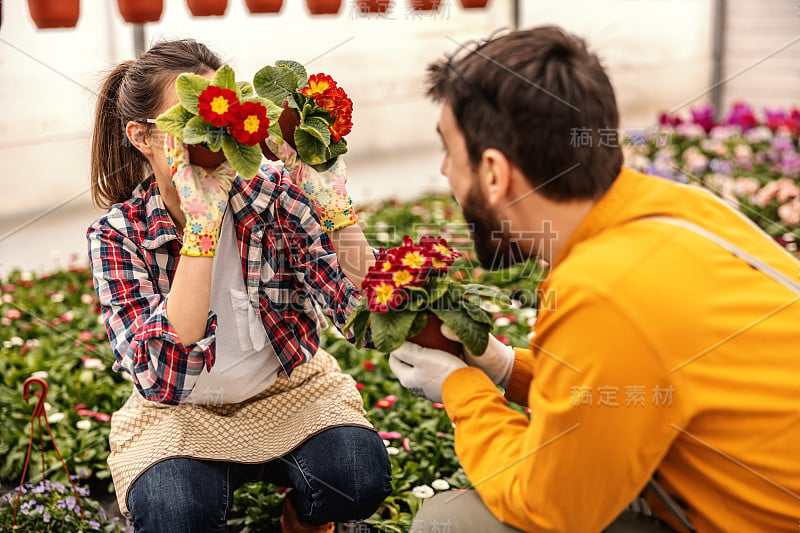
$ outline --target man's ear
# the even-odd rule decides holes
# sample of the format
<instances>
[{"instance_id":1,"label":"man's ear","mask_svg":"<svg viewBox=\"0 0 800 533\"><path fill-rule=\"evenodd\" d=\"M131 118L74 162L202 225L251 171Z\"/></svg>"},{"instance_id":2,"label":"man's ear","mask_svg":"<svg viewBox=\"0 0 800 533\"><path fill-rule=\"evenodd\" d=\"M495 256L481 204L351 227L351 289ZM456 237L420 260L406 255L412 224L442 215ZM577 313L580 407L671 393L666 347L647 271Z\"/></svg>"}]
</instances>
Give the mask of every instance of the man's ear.
<instances>
[{"instance_id":1,"label":"man's ear","mask_svg":"<svg viewBox=\"0 0 800 533\"><path fill-rule=\"evenodd\" d=\"M146 157L151 157L153 152L153 147L151 141L151 137L148 133L148 127L144 124L134 121L130 121L126 124L125 131L127 140Z\"/></svg>"},{"instance_id":2,"label":"man's ear","mask_svg":"<svg viewBox=\"0 0 800 533\"><path fill-rule=\"evenodd\" d=\"M511 184L512 164L502 152L493 148L485 149L482 155L478 170L479 178L486 193L486 198L490 205L494 206L503 203L508 196Z\"/></svg>"}]
</instances>

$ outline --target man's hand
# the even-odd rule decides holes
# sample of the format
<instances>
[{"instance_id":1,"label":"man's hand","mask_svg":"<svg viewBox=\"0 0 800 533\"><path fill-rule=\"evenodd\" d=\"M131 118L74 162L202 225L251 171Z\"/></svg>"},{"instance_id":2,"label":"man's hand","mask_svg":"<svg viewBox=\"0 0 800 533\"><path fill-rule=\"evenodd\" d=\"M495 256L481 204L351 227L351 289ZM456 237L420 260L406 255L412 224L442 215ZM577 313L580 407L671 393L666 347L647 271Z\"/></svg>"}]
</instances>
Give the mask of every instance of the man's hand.
<instances>
[{"instance_id":1,"label":"man's hand","mask_svg":"<svg viewBox=\"0 0 800 533\"><path fill-rule=\"evenodd\" d=\"M488 345L483 355L477 355L471 354L464 346L463 351L464 359L469 366L473 366L480 369L497 385L501 387L506 388L511 375L515 359L515 355L513 347L505 345L490 333ZM440 330L443 336L454 341L461 342L455 333L448 327L442 323Z\"/></svg>"},{"instance_id":2,"label":"man's hand","mask_svg":"<svg viewBox=\"0 0 800 533\"><path fill-rule=\"evenodd\" d=\"M437 402L442 402L442 387L445 380L452 372L468 366L461 359L441 350L429 349L407 341L391 354L389 360L390 368L402 385L418 396Z\"/></svg>"}]
</instances>

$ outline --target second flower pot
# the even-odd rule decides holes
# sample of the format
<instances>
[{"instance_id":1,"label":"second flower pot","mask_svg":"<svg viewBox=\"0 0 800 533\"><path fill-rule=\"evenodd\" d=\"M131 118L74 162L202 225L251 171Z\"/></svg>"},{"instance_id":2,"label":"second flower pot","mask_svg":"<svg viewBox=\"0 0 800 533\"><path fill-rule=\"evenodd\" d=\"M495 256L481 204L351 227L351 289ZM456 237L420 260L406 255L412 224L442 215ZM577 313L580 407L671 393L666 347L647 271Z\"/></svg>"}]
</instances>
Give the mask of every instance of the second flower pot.
<instances>
[{"instance_id":1,"label":"second flower pot","mask_svg":"<svg viewBox=\"0 0 800 533\"><path fill-rule=\"evenodd\" d=\"M439 318L433 315L429 315L425 328L418 334L407 339L409 341L424 347L440 350L450 353L457 356L460 354L462 345L443 336L440 330L442 322Z\"/></svg>"},{"instance_id":2,"label":"second flower pot","mask_svg":"<svg viewBox=\"0 0 800 533\"><path fill-rule=\"evenodd\" d=\"M201 144L190 144L185 146L188 152L190 161L193 165L197 165L207 169L214 169L225 160L225 156L222 150L215 152L211 150L207 147Z\"/></svg>"}]
</instances>

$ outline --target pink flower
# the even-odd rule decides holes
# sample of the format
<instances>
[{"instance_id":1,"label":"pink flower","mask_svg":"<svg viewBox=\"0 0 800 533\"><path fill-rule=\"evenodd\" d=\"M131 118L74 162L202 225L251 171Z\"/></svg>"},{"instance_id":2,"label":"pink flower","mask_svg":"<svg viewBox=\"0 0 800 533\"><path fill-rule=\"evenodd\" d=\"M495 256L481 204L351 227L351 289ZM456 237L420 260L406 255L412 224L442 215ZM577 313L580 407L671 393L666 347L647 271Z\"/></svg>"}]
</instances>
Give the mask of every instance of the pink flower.
<instances>
[{"instance_id":1,"label":"pink flower","mask_svg":"<svg viewBox=\"0 0 800 533\"><path fill-rule=\"evenodd\" d=\"M79 339L83 342L87 342L93 340L94 336L92 332L84 330L79 335Z\"/></svg>"},{"instance_id":2,"label":"pink flower","mask_svg":"<svg viewBox=\"0 0 800 533\"><path fill-rule=\"evenodd\" d=\"M361 364L363 364L363 366L366 370L371 371L375 369L375 365L374 362L370 361L365 361Z\"/></svg>"},{"instance_id":3,"label":"pink flower","mask_svg":"<svg viewBox=\"0 0 800 533\"><path fill-rule=\"evenodd\" d=\"M505 336L501 335L496 335L496 339L502 343L509 346L510 342Z\"/></svg>"},{"instance_id":4,"label":"pink flower","mask_svg":"<svg viewBox=\"0 0 800 533\"><path fill-rule=\"evenodd\" d=\"M790 226L795 226L800 224L800 198L795 197L792 201L780 206L778 209L778 215L784 223Z\"/></svg>"},{"instance_id":5,"label":"pink flower","mask_svg":"<svg viewBox=\"0 0 800 533\"><path fill-rule=\"evenodd\" d=\"M735 194L739 197L749 196L754 194L760 189L760 183L757 179L750 177L742 177L735 180L734 185Z\"/></svg>"},{"instance_id":6,"label":"pink flower","mask_svg":"<svg viewBox=\"0 0 800 533\"><path fill-rule=\"evenodd\" d=\"M391 431L393 432L379 432L379 436L383 439L398 439L402 438L402 434L396 431Z\"/></svg>"},{"instance_id":7,"label":"pink flower","mask_svg":"<svg viewBox=\"0 0 800 533\"><path fill-rule=\"evenodd\" d=\"M410 441L407 437L402 440L402 444L403 448L406 452L410 452L411 450L410 445Z\"/></svg>"},{"instance_id":8,"label":"pink flower","mask_svg":"<svg viewBox=\"0 0 800 533\"><path fill-rule=\"evenodd\" d=\"M386 400L391 402L393 403L397 401L398 399L398 397L394 395L390 395L385 397Z\"/></svg>"},{"instance_id":9,"label":"pink flower","mask_svg":"<svg viewBox=\"0 0 800 533\"><path fill-rule=\"evenodd\" d=\"M101 422L106 422L110 421L110 415L103 413L96 413L95 415L95 419Z\"/></svg>"},{"instance_id":10,"label":"pink flower","mask_svg":"<svg viewBox=\"0 0 800 533\"><path fill-rule=\"evenodd\" d=\"M21 312L17 309L9 309L6 314L7 318L13 320L21 318Z\"/></svg>"},{"instance_id":11,"label":"pink flower","mask_svg":"<svg viewBox=\"0 0 800 533\"><path fill-rule=\"evenodd\" d=\"M356 389L359 390L363 390L365 388L365 384L361 383L356 383Z\"/></svg>"},{"instance_id":12,"label":"pink flower","mask_svg":"<svg viewBox=\"0 0 800 533\"><path fill-rule=\"evenodd\" d=\"M390 402L384 399L381 399L375 403L375 407L387 409L385 408L391 408L392 406L392 402Z\"/></svg>"},{"instance_id":13,"label":"pink flower","mask_svg":"<svg viewBox=\"0 0 800 533\"><path fill-rule=\"evenodd\" d=\"M435 402L432 404L434 408L439 409L444 409L444 404L442 403Z\"/></svg>"},{"instance_id":14,"label":"pink flower","mask_svg":"<svg viewBox=\"0 0 800 533\"><path fill-rule=\"evenodd\" d=\"M91 411L88 411L90 410L83 408L85 409L79 409L76 413L80 416L89 416L91 415Z\"/></svg>"}]
</instances>

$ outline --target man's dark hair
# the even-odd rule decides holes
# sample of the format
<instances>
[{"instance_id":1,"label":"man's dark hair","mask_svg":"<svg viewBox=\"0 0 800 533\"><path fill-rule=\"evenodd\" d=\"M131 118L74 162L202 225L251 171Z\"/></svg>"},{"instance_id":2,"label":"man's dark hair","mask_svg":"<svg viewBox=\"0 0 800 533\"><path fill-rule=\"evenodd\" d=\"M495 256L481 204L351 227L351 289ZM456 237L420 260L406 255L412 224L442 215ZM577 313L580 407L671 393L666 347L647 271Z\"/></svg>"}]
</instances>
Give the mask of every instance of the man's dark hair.
<instances>
[{"instance_id":1,"label":"man's dark hair","mask_svg":"<svg viewBox=\"0 0 800 533\"><path fill-rule=\"evenodd\" d=\"M623 158L617 134L619 119L613 88L597 56L588 51L583 40L554 26L544 26L512 33L492 39L477 47L467 45L458 51L455 58L438 61L428 67L428 96L451 107L464 137L473 169L480 161L483 151L489 148L499 149L525 175L532 186L549 199L556 201L599 198L609 188L621 169Z\"/></svg>"}]
</instances>

